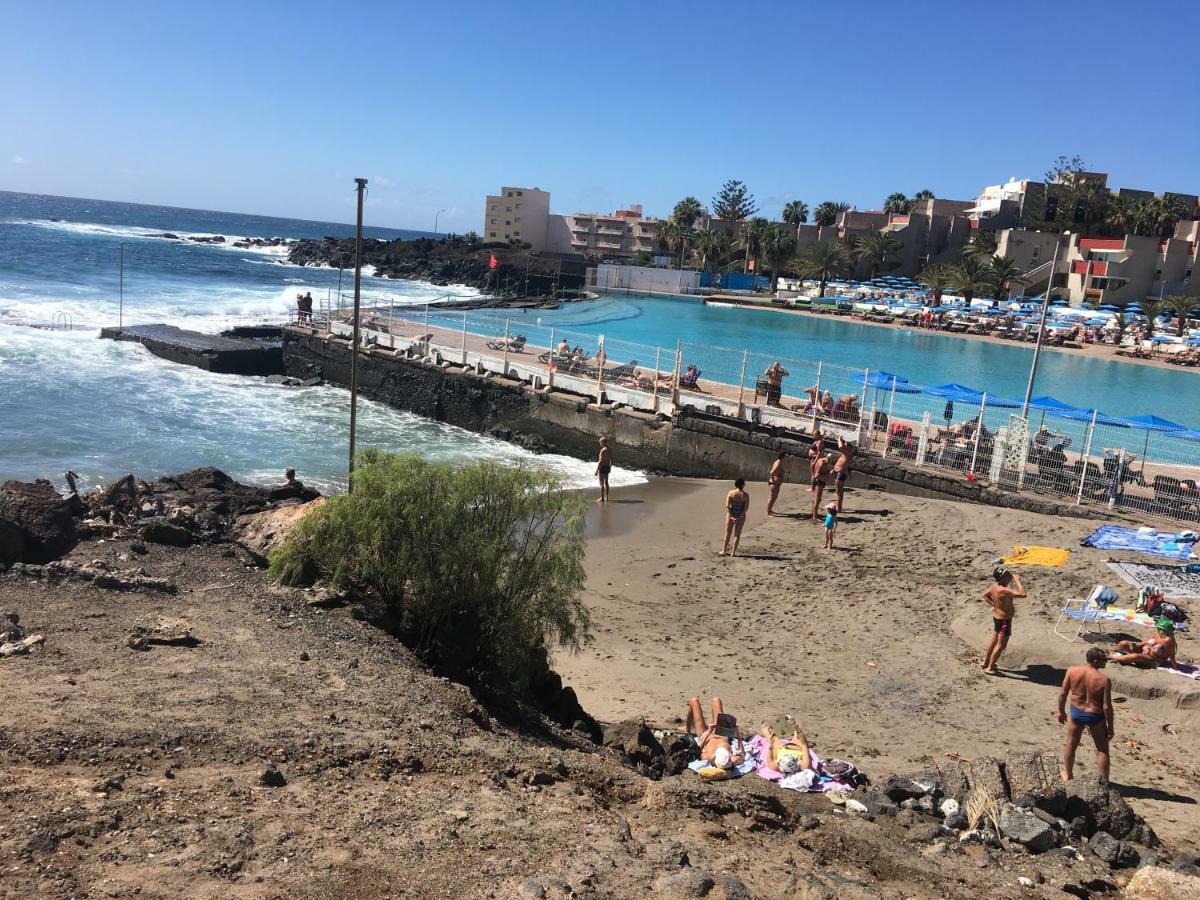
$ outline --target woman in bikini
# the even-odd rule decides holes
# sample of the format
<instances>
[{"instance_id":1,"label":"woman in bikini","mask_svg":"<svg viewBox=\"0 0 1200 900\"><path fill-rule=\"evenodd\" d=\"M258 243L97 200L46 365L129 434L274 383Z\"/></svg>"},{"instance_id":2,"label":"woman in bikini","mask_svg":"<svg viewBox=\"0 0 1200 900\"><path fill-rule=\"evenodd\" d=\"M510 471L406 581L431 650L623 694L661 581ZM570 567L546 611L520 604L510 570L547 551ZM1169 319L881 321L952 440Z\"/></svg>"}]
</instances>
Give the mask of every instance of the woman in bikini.
<instances>
[{"instance_id":1,"label":"woman in bikini","mask_svg":"<svg viewBox=\"0 0 1200 900\"><path fill-rule=\"evenodd\" d=\"M760 733L767 742L768 750L764 761L767 768L785 775L812 769L808 742L792 715L786 715L786 720L793 729L792 739L788 740L778 737L767 723L762 724Z\"/></svg>"},{"instance_id":2,"label":"woman in bikini","mask_svg":"<svg viewBox=\"0 0 1200 900\"><path fill-rule=\"evenodd\" d=\"M824 451L823 440L818 436L810 452L810 492L812 496L811 517L814 522L819 520L818 512L826 482L826 476L825 469L828 463L828 459Z\"/></svg>"},{"instance_id":3,"label":"woman in bikini","mask_svg":"<svg viewBox=\"0 0 1200 900\"><path fill-rule=\"evenodd\" d=\"M784 477L785 457L785 452L779 451L771 467L769 475L769 496L766 511L768 517L773 515L773 508L778 498Z\"/></svg>"},{"instance_id":4,"label":"woman in bikini","mask_svg":"<svg viewBox=\"0 0 1200 900\"><path fill-rule=\"evenodd\" d=\"M723 547L719 554L723 556L727 555L736 556L741 534L745 521L750 502L750 495L744 490L745 480L739 477L735 482L735 488L728 493L726 499L726 508L727 512ZM732 536L733 540L732 552L729 552L729 543Z\"/></svg>"}]
</instances>

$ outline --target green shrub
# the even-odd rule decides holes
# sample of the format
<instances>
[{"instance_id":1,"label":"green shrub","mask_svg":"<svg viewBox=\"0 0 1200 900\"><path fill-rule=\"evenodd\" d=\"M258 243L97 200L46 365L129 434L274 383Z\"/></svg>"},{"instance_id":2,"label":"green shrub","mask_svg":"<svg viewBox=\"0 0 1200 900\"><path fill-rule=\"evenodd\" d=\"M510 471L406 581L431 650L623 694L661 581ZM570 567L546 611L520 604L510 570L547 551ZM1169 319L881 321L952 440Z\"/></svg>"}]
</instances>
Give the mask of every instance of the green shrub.
<instances>
[{"instance_id":1,"label":"green shrub","mask_svg":"<svg viewBox=\"0 0 1200 900\"><path fill-rule=\"evenodd\" d=\"M285 584L302 583L315 572L329 578L335 587L353 587L375 595L399 615L401 635L412 648L433 661L476 677L501 676L519 696L528 696L545 676L547 643L577 649L590 631L590 618L578 595L585 581L583 568L585 500L564 491L556 477L540 470L481 462L458 467L426 461L414 454L392 455L368 448L359 455L353 494L336 496L309 514L271 556L271 573Z\"/></svg>"}]
</instances>

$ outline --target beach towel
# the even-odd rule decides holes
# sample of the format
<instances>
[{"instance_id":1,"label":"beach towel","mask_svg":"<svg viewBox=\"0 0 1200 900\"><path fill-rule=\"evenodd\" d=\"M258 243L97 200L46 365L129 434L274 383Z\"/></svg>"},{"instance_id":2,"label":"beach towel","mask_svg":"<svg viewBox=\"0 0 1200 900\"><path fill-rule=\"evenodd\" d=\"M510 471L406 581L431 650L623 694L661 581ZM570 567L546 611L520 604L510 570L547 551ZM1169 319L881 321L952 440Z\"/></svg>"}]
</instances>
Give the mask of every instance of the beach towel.
<instances>
[{"instance_id":1,"label":"beach towel","mask_svg":"<svg viewBox=\"0 0 1200 900\"><path fill-rule=\"evenodd\" d=\"M775 782L782 788L805 792L819 792L852 791L852 787L817 774L816 770L823 760L809 747L810 764L814 771L803 771L786 776L768 767L765 762L769 748L767 740L760 735L755 735L748 743L758 761L756 772L763 779ZM791 740L785 740L785 744L791 745Z\"/></svg>"},{"instance_id":2,"label":"beach towel","mask_svg":"<svg viewBox=\"0 0 1200 900\"><path fill-rule=\"evenodd\" d=\"M1002 558L1002 562L1006 564L1035 565L1050 567L1059 567L1064 565L1069 561L1071 554L1069 550L1060 548L1036 546L1014 546L1010 555Z\"/></svg>"},{"instance_id":3,"label":"beach towel","mask_svg":"<svg viewBox=\"0 0 1200 900\"><path fill-rule=\"evenodd\" d=\"M729 769L728 780L738 778L756 770L761 762L756 749L752 743L743 741L742 746L745 756L745 761L740 765ZM712 766L711 762L697 759L689 763L687 768L698 774L701 770Z\"/></svg>"},{"instance_id":4,"label":"beach towel","mask_svg":"<svg viewBox=\"0 0 1200 900\"><path fill-rule=\"evenodd\" d=\"M1100 617L1106 620L1111 620L1155 628L1157 619L1144 612L1139 612L1131 608L1109 607L1100 612ZM1187 630L1187 623L1176 623L1176 631Z\"/></svg>"},{"instance_id":5,"label":"beach towel","mask_svg":"<svg viewBox=\"0 0 1200 900\"><path fill-rule=\"evenodd\" d=\"M1180 542L1176 540L1177 535L1171 532L1142 531L1124 526L1106 525L1100 527L1081 542L1082 546L1106 550L1117 550L1144 553L1184 561L1194 559L1193 545L1191 542Z\"/></svg>"},{"instance_id":6,"label":"beach towel","mask_svg":"<svg viewBox=\"0 0 1200 900\"><path fill-rule=\"evenodd\" d=\"M1183 663L1179 663L1174 667L1159 667L1159 670L1164 671L1185 677L1194 680L1200 681L1200 666Z\"/></svg>"},{"instance_id":7,"label":"beach towel","mask_svg":"<svg viewBox=\"0 0 1200 900\"><path fill-rule=\"evenodd\" d=\"M1107 565L1125 581L1139 589L1152 586L1167 599L1200 598L1200 572L1188 572L1186 567L1162 564L1150 564L1115 562L1108 562Z\"/></svg>"}]
</instances>

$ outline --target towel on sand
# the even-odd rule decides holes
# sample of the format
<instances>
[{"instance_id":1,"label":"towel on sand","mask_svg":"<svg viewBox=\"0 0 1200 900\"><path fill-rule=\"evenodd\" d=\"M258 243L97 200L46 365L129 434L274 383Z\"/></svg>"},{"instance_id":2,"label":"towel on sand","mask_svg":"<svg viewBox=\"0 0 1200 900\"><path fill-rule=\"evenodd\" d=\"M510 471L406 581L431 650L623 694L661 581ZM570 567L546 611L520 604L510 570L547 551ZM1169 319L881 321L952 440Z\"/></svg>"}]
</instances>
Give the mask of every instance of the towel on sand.
<instances>
[{"instance_id":1,"label":"towel on sand","mask_svg":"<svg viewBox=\"0 0 1200 900\"><path fill-rule=\"evenodd\" d=\"M741 765L730 768L728 778L732 779L740 777L756 770L759 764L759 759L753 743L742 741L742 748L745 754L745 760ZM691 771L698 773L703 769L710 767L713 763L703 760L694 760L687 765ZM737 748L735 743L735 752Z\"/></svg>"},{"instance_id":2,"label":"towel on sand","mask_svg":"<svg viewBox=\"0 0 1200 900\"><path fill-rule=\"evenodd\" d=\"M760 778L778 783L780 787L805 792L850 791L854 788L829 779L824 779L815 774L822 760L810 746L809 750L810 764L814 772L800 772L786 776L768 767L765 762L769 747L766 739L760 735L756 735L748 742L759 762L757 772ZM791 744L791 740L785 740L785 744Z\"/></svg>"},{"instance_id":3,"label":"towel on sand","mask_svg":"<svg viewBox=\"0 0 1200 900\"><path fill-rule=\"evenodd\" d=\"M1186 567L1166 564L1147 564L1123 562L1107 562L1108 567L1114 571L1126 582L1138 588L1153 586L1167 599L1200 598L1200 572L1188 572Z\"/></svg>"},{"instance_id":4,"label":"towel on sand","mask_svg":"<svg viewBox=\"0 0 1200 900\"><path fill-rule=\"evenodd\" d=\"M1009 564L1035 565L1051 567L1059 567L1064 565L1069 561L1071 554L1069 550L1060 548L1036 546L1014 546L1011 555L1002 558L1002 562Z\"/></svg>"},{"instance_id":5,"label":"towel on sand","mask_svg":"<svg viewBox=\"0 0 1200 900\"><path fill-rule=\"evenodd\" d=\"M1107 607L1101 613L1101 618L1131 624L1141 625L1147 627L1156 628L1157 619L1144 612L1139 612L1129 608L1113 607ZM1187 629L1187 623L1176 623L1176 631L1182 631Z\"/></svg>"},{"instance_id":6,"label":"towel on sand","mask_svg":"<svg viewBox=\"0 0 1200 900\"><path fill-rule=\"evenodd\" d=\"M1200 681L1200 666L1183 663L1179 663L1174 667L1160 667L1160 670L1173 673L1194 680Z\"/></svg>"},{"instance_id":7,"label":"towel on sand","mask_svg":"<svg viewBox=\"0 0 1200 900\"><path fill-rule=\"evenodd\" d=\"M1193 544L1186 542L1177 542L1175 533L1169 532L1152 532L1144 533L1126 526L1103 525L1081 542L1083 546L1099 549L1138 552L1179 560L1189 560L1193 558Z\"/></svg>"}]
</instances>

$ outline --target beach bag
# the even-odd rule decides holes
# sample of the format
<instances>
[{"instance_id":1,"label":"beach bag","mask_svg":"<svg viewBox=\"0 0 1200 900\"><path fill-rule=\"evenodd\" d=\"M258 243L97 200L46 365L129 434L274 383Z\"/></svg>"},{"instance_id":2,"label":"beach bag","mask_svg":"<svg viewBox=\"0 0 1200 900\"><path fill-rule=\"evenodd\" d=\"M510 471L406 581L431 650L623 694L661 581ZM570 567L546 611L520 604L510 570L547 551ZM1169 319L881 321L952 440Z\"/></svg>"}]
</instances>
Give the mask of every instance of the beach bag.
<instances>
[{"instance_id":1,"label":"beach bag","mask_svg":"<svg viewBox=\"0 0 1200 900\"><path fill-rule=\"evenodd\" d=\"M1186 621L1188 617L1187 612L1177 605L1170 602L1159 602L1156 607L1156 612L1152 614L1156 617L1164 617L1177 624L1181 623Z\"/></svg>"},{"instance_id":2,"label":"beach bag","mask_svg":"<svg viewBox=\"0 0 1200 900\"><path fill-rule=\"evenodd\" d=\"M820 775L850 786L855 786L865 783L867 779L861 774L853 764L843 760L831 759L821 761L818 768Z\"/></svg>"}]
</instances>

